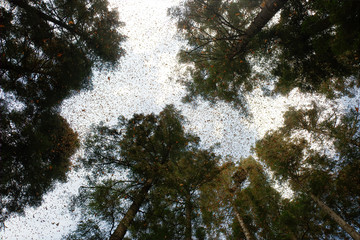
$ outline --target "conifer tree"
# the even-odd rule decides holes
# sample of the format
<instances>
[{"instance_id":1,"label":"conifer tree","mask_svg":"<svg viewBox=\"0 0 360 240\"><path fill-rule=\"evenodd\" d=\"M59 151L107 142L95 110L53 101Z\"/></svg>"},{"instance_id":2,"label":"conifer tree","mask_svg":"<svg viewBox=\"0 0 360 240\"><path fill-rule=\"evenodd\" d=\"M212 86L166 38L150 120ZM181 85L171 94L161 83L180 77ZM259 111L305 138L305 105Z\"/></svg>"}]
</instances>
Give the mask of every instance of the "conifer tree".
<instances>
[{"instance_id":1,"label":"conifer tree","mask_svg":"<svg viewBox=\"0 0 360 240\"><path fill-rule=\"evenodd\" d=\"M110 239L123 239L127 231L131 227L136 216L140 214L139 218L143 218L147 211L162 211L158 209L153 210L156 204L164 206L165 210L169 208L169 201L182 201L180 212L186 214L182 216L175 214L176 217L184 220L185 224L183 235L192 234L193 197L198 187L214 174L210 170L216 167L217 159L215 155L208 151L199 149L199 139L185 132L183 128L184 118L171 105L166 107L159 115L152 114L148 115L136 114L131 119L119 118L119 124L115 127L97 126L88 138L85 157L82 161L85 168L91 169L92 174L88 186L83 187L76 201L88 213L84 215L85 220L104 221L108 227L108 232L104 231L106 236L110 234ZM85 233L79 228L77 234L70 236L75 237ZM144 222L150 226L156 226L156 223ZM208 175L201 175L207 171Z\"/></svg>"},{"instance_id":2,"label":"conifer tree","mask_svg":"<svg viewBox=\"0 0 360 240\"><path fill-rule=\"evenodd\" d=\"M168 167L168 171L164 175L167 181L162 185L157 187L157 190L152 193L147 207L149 208L144 217L139 218L137 223L132 229L132 235L133 239L156 239L160 238L169 239L193 239L193 237L199 238L204 237L204 234L199 206L200 189L213 180L221 171L218 166L219 157L212 153L212 149L208 150L200 150L195 146L187 152L183 154L179 160L173 163Z\"/></svg>"},{"instance_id":3,"label":"conifer tree","mask_svg":"<svg viewBox=\"0 0 360 240\"><path fill-rule=\"evenodd\" d=\"M125 37L119 32L120 23L117 12L108 8L108 2L104 0L55 0L47 1L25 0L4 0L0 7L0 85L1 97L0 101L1 129L0 173L1 224L10 213L21 212L25 206L37 206L40 202L42 195L51 187L53 182L57 180L65 181L65 174L68 169L69 159L77 147L77 136L70 128L68 124L59 114L59 107L62 101L81 89L91 87L92 67L101 68L116 66L118 60L124 53L121 44ZM60 151L57 146L61 146L65 149ZM55 154L58 150L63 153Z\"/></svg>"},{"instance_id":4,"label":"conifer tree","mask_svg":"<svg viewBox=\"0 0 360 240\"><path fill-rule=\"evenodd\" d=\"M1 78L0 87L6 93L11 93L15 95L16 99L26 106L31 106L42 109L57 106L74 90L80 90L88 84L91 77L91 69L95 64L108 67L113 66L124 52L120 45L124 38L117 30L121 24L118 19L117 11L108 10L108 2L104 0L70 1L65 0L55 1L36 1L14 0L6 3L7 8L1 6L1 63L0 68Z\"/></svg>"},{"instance_id":5,"label":"conifer tree","mask_svg":"<svg viewBox=\"0 0 360 240\"><path fill-rule=\"evenodd\" d=\"M11 215L15 213L23 213L25 206L40 206L43 194L52 188L54 182L59 181L64 182L66 179L66 173L71 167L70 158L75 152L79 145L78 135L72 130L64 118L57 114L50 112L45 112L37 116L36 120L32 121L25 117L24 114L14 111L10 112L6 112L6 107L4 102L0 100L0 112L5 114L0 117L0 146L1 150L0 167L0 223L3 224L6 219Z\"/></svg>"},{"instance_id":6,"label":"conifer tree","mask_svg":"<svg viewBox=\"0 0 360 240\"><path fill-rule=\"evenodd\" d=\"M260 1L189 0L181 6L172 10L172 16L178 20L178 27L180 34L184 37L188 44L179 54L181 62L190 64L189 71L192 79L182 80L189 92L184 101L192 101L199 96L212 102L219 100L230 102L246 112L246 103L244 94L259 86L272 93L288 94L293 88L298 88L304 92L316 92L323 93L330 97L349 92L349 88L355 85L359 86L359 76L360 22L359 16L360 6L359 1L299 1L295 0L283 1L268 0ZM278 17L274 18L275 13L279 13Z\"/></svg>"},{"instance_id":7,"label":"conifer tree","mask_svg":"<svg viewBox=\"0 0 360 240\"><path fill-rule=\"evenodd\" d=\"M305 195L315 203L318 208L339 225L333 229L331 234L336 234L339 227L354 239L359 239L360 235L355 230L358 226L359 216L359 193L357 188L359 180L358 168L359 164L359 113L353 109L343 117L339 117L334 114L323 119L322 110L314 104L313 108L308 110L299 110L291 109L285 116L285 126L277 131L270 133L256 144L256 153L271 169L279 180L284 182L289 181L294 191ZM328 147L336 153L332 155L328 154L324 148L317 149L313 147L315 143ZM347 183L342 179L348 179ZM308 139L304 138L308 135Z\"/></svg>"},{"instance_id":8,"label":"conifer tree","mask_svg":"<svg viewBox=\"0 0 360 240\"><path fill-rule=\"evenodd\" d=\"M218 178L214 181L212 186L203 189L201 201L202 212L208 233L213 239L217 239L221 237L221 233L228 239L292 239L296 239L296 234L285 224L281 220L283 208L283 201L280 195L272 186L273 184L267 175L262 166L251 157L241 161L237 166L231 163L227 163Z\"/></svg>"}]
</instances>

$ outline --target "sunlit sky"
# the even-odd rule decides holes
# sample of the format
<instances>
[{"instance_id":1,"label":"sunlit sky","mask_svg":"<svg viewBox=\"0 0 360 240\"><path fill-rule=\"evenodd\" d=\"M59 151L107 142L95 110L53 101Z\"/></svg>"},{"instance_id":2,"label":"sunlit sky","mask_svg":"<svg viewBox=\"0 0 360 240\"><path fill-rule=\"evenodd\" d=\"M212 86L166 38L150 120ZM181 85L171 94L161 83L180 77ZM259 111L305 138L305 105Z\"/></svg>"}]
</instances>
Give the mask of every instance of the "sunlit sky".
<instances>
[{"instance_id":1,"label":"sunlit sky","mask_svg":"<svg viewBox=\"0 0 360 240\"><path fill-rule=\"evenodd\" d=\"M208 147L217 142L221 142L221 147L216 151L220 154L233 156L236 160L249 155L251 146L269 130L280 126L282 122L282 113L290 106L309 106L312 100L294 91L287 97L262 97L258 89L247 97L253 118L245 119L237 110L232 110L229 105L222 103L211 106L205 102L199 101L197 107L181 103L181 99L185 94L185 89L176 81L185 68L178 64L176 55L181 46L187 43L181 41L176 34L175 24L167 15L167 9L178 4L180 0L112 0L111 7L118 8L121 21L126 23L121 32L129 38L123 45L127 53L117 68L113 71L95 72L93 79L94 88L90 91L83 91L63 103L61 113L69 122L71 126L83 139L92 124L96 124L102 121L110 125L116 123L119 115L130 117L135 113L159 113L166 104L174 104L186 118L188 122L186 128L199 136L204 147ZM69 181L65 184L57 184L52 192L48 193L44 198L44 203L38 208L28 208L25 216L17 216L10 219L5 223L6 229L0 232L0 239L59 239L63 235L76 228L76 216L70 214L68 209L69 197L77 193L78 187L82 184L81 174L72 172L69 175ZM323 98L314 96L318 104L327 105ZM76 164L76 155L72 159Z\"/></svg>"}]
</instances>

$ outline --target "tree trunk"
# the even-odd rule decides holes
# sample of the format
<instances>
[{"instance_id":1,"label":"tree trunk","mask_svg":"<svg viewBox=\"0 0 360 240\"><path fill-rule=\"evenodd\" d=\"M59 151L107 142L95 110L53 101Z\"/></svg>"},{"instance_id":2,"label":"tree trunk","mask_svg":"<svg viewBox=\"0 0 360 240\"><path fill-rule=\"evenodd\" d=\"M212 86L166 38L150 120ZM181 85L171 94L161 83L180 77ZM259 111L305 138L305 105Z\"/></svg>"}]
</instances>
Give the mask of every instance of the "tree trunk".
<instances>
[{"instance_id":1,"label":"tree trunk","mask_svg":"<svg viewBox=\"0 0 360 240\"><path fill-rule=\"evenodd\" d=\"M251 240L251 236L249 231L246 226L242 218L236 209L236 208L237 207L233 206L234 211L237 219L241 227L246 238L246 240Z\"/></svg>"},{"instance_id":2,"label":"tree trunk","mask_svg":"<svg viewBox=\"0 0 360 240\"><path fill-rule=\"evenodd\" d=\"M135 216L139 210L147 195L150 188L152 187L153 181L152 179L149 179L141 189L137 195L134 199L132 204L128 210L115 230L112 235L111 235L109 240L122 240L126 233L128 228L131 224Z\"/></svg>"},{"instance_id":3,"label":"tree trunk","mask_svg":"<svg viewBox=\"0 0 360 240\"><path fill-rule=\"evenodd\" d=\"M260 31L271 19L285 4L288 0L264 0L264 1L261 5L262 10L260 11L247 29L246 29L244 34L240 41L240 42L236 47L236 49L233 55L234 56L235 56L245 50L246 46L255 35L260 32Z\"/></svg>"},{"instance_id":4,"label":"tree trunk","mask_svg":"<svg viewBox=\"0 0 360 240\"><path fill-rule=\"evenodd\" d=\"M186 219L185 240L191 240L192 234L192 225L191 220L192 206L190 193L187 193L186 198L185 207L186 215Z\"/></svg>"},{"instance_id":5,"label":"tree trunk","mask_svg":"<svg viewBox=\"0 0 360 240\"><path fill-rule=\"evenodd\" d=\"M356 232L354 228L343 220L343 219L330 208L324 203L316 196L310 193L310 197L318 204L320 208L330 216L334 221L338 223L341 228L345 231L355 240L360 240L360 234Z\"/></svg>"}]
</instances>

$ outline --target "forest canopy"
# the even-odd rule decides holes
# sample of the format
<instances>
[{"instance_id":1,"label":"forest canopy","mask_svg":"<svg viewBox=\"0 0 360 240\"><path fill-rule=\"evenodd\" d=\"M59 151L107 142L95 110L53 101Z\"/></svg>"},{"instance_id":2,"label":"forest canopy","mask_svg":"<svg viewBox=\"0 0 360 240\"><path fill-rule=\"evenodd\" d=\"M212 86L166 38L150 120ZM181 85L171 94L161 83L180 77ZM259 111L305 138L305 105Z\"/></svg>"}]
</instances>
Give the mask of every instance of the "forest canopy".
<instances>
[{"instance_id":1,"label":"forest canopy","mask_svg":"<svg viewBox=\"0 0 360 240\"><path fill-rule=\"evenodd\" d=\"M352 86L359 87L360 11L360 1L337 1L319 0L315 1L281 0L254 1L250 0L235 1L213 0L190 0L185 2L180 6L170 10L171 16L177 20L177 25L181 36L187 41L187 45L180 51L179 56L180 62L191 64L189 71L192 78L183 80L188 92L184 99L187 103L201 97L212 102L220 100L229 102L246 112L247 108L245 94L260 86L269 94L287 94L295 88L307 93L320 93L332 98L351 93Z\"/></svg>"},{"instance_id":2,"label":"forest canopy","mask_svg":"<svg viewBox=\"0 0 360 240\"><path fill-rule=\"evenodd\" d=\"M88 177L88 184L80 188L79 195L74 198L74 204L82 209L82 221L75 232L67 236L66 239L82 239L86 236L101 236L94 239L101 239L108 238L112 240L123 239L129 229L132 239L183 239L191 239L194 231L201 231L198 205L199 189L213 179L220 172L219 159L212 151L212 149L205 150L199 149L199 138L190 133L184 131L184 117L171 105L167 105L158 115L152 114L147 115L136 114L128 120L120 115L118 125L111 127L100 125L94 126L86 141L86 155L81 161L83 166L91 173ZM105 226L102 230L100 226Z\"/></svg>"},{"instance_id":3,"label":"forest canopy","mask_svg":"<svg viewBox=\"0 0 360 240\"><path fill-rule=\"evenodd\" d=\"M77 134L72 130L66 120L59 115L59 107L63 100L81 89L91 87L92 67L109 67L116 66L119 58L124 55L124 51L121 47L121 43L126 38L118 31L122 24L119 20L117 12L108 8L108 2L104 0L69 1L65 0L39 1L31 0L16 0L12 1L3 1L0 10L0 29L1 33L0 46L0 91L1 95L0 104L1 121L0 152L0 224L12 213L21 213L26 206L38 206L41 202L42 197L51 187L55 181L64 181L70 164L69 159L79 145Z\"/></svg>"},{"instance_id":4,"label":"forest canopy","mask_svg":"<svg viewBox=\"0 0 360 240\"><path fill-rule=\"evenodd\" d=\"M77 158L78 163L74 173L85 174L85 181L71 200L69 210L81 218L75 228L64 235L62 239L126 239L147 240L170 239L179 240L244 239L248 240L343 239L360 240L360 120L359 105L336 110L332 105L345 103L340 97L351 96L352 92L359 89L360 1L320 0L186 0L168 11L177 22L178 33L187 42L179 53L179 62L186 65L190 78L179 76L187 90L186 102L195 101L200 97L213 103L224 101L243 117L250 120L247 94L258 88L274 98L298 89L306 99L313 93L326 99L328 105L317 102L300 107L289 107L283 116L283 125L269 131L253 145L250 154L236 159L228 152L221 156L216 153L216 146L205 147L200 138L187 128L187 120L173 104L164 106L160 113L135 113L135 107L130 110L132 117L119 116L116 124L102 123L93 125L81 145L79 137L60 114L60 106L63 100L84 89L91 89L92 70L114 68L125 53L121 46L125 38L120 31L122 25L115 10L110 8L106 0L60 0L38 1L12 0L1 6L0 25L1 34L0 97L0 225L11 215L23 213L26 206L39 206L45 193L49 192L57 181L65 182L71 166L70 158L80 146L85 153ZM239 146L248 143L234 140L230 143ZM286 196L278 186L286 189L291 193ZM238 131L231 127L230 132Z\"/></svg>"}]
</instances>

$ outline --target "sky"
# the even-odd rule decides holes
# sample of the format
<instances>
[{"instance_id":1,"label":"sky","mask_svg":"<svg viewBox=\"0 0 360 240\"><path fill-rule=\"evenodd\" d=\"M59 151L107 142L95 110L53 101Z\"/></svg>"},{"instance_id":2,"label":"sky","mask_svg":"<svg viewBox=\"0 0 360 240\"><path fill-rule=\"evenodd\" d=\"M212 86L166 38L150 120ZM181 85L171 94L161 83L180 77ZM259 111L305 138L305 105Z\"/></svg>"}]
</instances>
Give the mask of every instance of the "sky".
<instances>
[{"instance_id":1,"label":"sky","mask_svg":"<svg viewBox=\"0 0 360 240\"><path fill-rule=\"evenodd\" d=\"M282 123L282 115L289 106L305 107L310 105L313 98L318 104L328 106L326 100L320 96L314 96L310 98L295 91L291 92L288 97L263 97L260 90L256 90L247 96L253 118L245 119L237 110L233 110L229 105L221 102L211 107L207 102L199 101L196 107L190 104L181 104L181 99L185 94L185 88L176 81L185 69L177 61L177 54L180 48L186 44L177 35L175 23L167 14L168 8L178 4L180 0L111 0L111 7L118 8L120 18L125 24L121 31L128 37L123 46L127 53L118 66L114 71L95 71L93 79L94 88L90 90L84 90L63 102L61 113L83 140L92 124L97 124L101 121L109 125L115 124L120 115L130 118L134 113L159 113L166 104L174 104L187 119L186 129L193 132L201 138L202 146L209 147L218 142L222 145L217 150L217 154L230 155L236 160L249 155L251 146L269 130L278 128ZM29 239L59 239L63 235L76 228L77 217L71 214L67 208L71 195L76 194L83 181L81 172L69 172L69 182L62 184L58 183L51 192L45 195L43 204L37 208L27 208L25 216L13 217L7 221L5 231L0 231L0 239L18 240ZM340 108L346 108L349 103L354 104L354 99L339 102ZM81 149L72 159L75 165L78 157L82 153Z\"/></svg>"}]
</instances>

